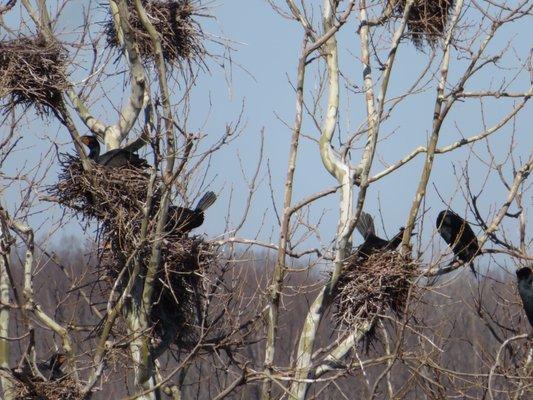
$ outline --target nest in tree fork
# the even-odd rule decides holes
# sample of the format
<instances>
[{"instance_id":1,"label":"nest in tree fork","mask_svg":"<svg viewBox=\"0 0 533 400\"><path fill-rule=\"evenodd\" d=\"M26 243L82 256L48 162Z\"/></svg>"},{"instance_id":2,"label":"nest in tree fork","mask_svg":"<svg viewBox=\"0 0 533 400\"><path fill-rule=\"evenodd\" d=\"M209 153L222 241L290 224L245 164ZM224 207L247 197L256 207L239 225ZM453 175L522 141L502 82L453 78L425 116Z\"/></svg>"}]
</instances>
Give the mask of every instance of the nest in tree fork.
<instances>
[{"instance_id":1,"label":"nest in tree fork","mask_svg":"<svg viewBox=\"0 0 533 400\"><path fill-rule=\"evenodd\" d=\"M336 310L333 316L337 323L354 329L359 323L385 311L389 308L398 313L403 311L413 279L416 275L417 270L416 266L410 259L403 257L396 251L389 251L375 253L365 260L356 255L349 258L346 263L337 285L335 300Z\"/></svg>"},{"instance_id":2,"label":"nest in tree fork","mask_svg":"<svg viewBox=\"0 0 533 400\"><path fill-rule=\"evenodd\" d=\"M92 167L89 173L85 171L79 158L65 153L60 158L61 173L57 184L49 188L49 192L57 198L59 203L75 211L77 215L85 219L95 219L100 222L103 233L108 237L118 233L126 240L135 239L131 235L137 235L145 211L149 178L148 174L138 169L122 168L111 168L92 163ZM160 197L157 190L153 198L153 204L159 203Z\"/></svg>"},{"instance_id":3,"label":"nest in tree fork","mask_svg":"<svg viewBox=\"0 0 533 400\"><path fill-rule=\"evenodd\" d=\"M407 19L407 26L412 40L416 47L422 47L424 40L433 47L444 34L449 17L450 12L454 5L455 0L414 0ZM388 0L398 13L403 14L407 0Z\"/></svg>"},{"instance_id":4,"label":"nest in tree fork","mask_svg":"<svg viewBox=\"0 0 533 400\"><path fill-rule=\"evenodd\" d=\"M72 378L67 376L67 377L54 381L31 381L23 382L12 378L13 385L9 392L9 393L14 399L35 400L78 400L82 399L82 387Z\"/></svg>"},{"instance_id":5,"label":"nest in tree fork","mask_svg":"<svg viewBox=\"0 0 533 400\"><path fill-rule=\"evenodd\" d=\"M31 37L20 37L15 39L0 41L0 97L8 99L8 110L16 105L35 106L38 113L47 115L51 109L57 108L61 100L61 94L68 86L66 75L67 52L58 42L45 39L41 34Z\"/></svg>"},{"instance_id":6,"label":"nest in tree fork","mask_svg":"<svg viewBox=\"0 0 533 400\"><path fill-rule=\"evenodd\" d=\"M97 220L99 224L99 235L104 245L101 251L100 266L104 271L111 286L133 254L142 267L144 276L151 257L153 239L161 240L161 264L156 277L151 318L154 333L161 337L173 331L180 334L175 341L189 341L194 335L194 328L201 322L204 306L206 275L216 256L214 249L200 237L186 237L180 232L165 232L162 237L156 238L156 223L161 196L158 187L162 184L158 178L155 183L155 189L149 214L149 223L146 237L150 239L143 242L140 236L142 221L147 209L147 190L150 178L148 174L138 169L121 168L117 169L93 164L90 173L84 171L81 161L76 157L69 155L62 155L60 181L48 189L49 193L56 197L57 201L71 210L83 219ZM130 275L126 272L122 283L126 282ZM130 271L134 264L130 262Z\"/></svg>"},{"instance_id":7,"label":"nest in tree fork","mask_svg":"<svg viewBox=\"0 0 533 400\"><path fill-rule=\"evenodd\" d=\"M198 237L186 238L171 237L163 244L162 252L164 260L158 273L151 319L156 336L163 337L174 330L178 333L175 341L182 345L196 342L198 338L196 334L205 319L205 308L206 300L205 296L208 291L207 285L210 281L208 274L216 256L213 247Z\"/></svg>"},{"instance_id":8,"label":"nest in tree fork","mask_svg":"<svg viewBox=\"0 0 533 400\"><path fill-rule=\"evenodd\" d=\"M196 59L201 60L206 51L202 45L203 33L193 17L199 12L199 7L196 1L190 0L141 0L149 19L159 36L165 61L170 63L184 60L191 61ZM128 2L130 28L132 32L133 39L137 44L140 55L145 60L155 60L155 49L150 36L143 26L133 0ZM109 19L105 26L108 45L115 48L121 49L113 19Z\"/></svg>"}]
</instances>

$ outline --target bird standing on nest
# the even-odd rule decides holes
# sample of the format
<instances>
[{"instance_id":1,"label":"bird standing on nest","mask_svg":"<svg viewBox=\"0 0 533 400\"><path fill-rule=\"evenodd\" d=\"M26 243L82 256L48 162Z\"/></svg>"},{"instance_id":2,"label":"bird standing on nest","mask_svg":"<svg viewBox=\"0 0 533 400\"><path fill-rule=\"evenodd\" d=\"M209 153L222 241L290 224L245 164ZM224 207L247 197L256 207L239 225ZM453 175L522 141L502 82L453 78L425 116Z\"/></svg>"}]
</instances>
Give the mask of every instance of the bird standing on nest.
<instances>
[{"instance_id":1,"label":"bird standing on nest","mask_svg":"<svg viewBox=\"0 0 533 400\"><path fill-rule=\"evenodd\" d=\"M42 375L41 377L33 372L26 358L21 368L15 368L11 369L13 376L22 382L27 383L42 381L43 376L48 381L55 381L60 379L66 375L62 372L62 367L66 360L66 355L61 353L54 353L47 361L41 362L36 365L39 373Z\"/></svg>"},{"instance_id":2,"label":"bird standing on nest","mask_svg":"<svg viewBox=\"0 0 533 400\"><path fill-rule=\"evenodd\" d=\"M216 201L217 197L213 191L207 191L198 202L195 210L182 207L174 206L169 207L167 223L166 224L166 232L174 234L184 234L195 228L196 228L202 225L204 221L204 212Z\"/></svg>"},{"instance_id":3,"label":"bird standing on nest","mask_svg":"<svg viewBox=\"0 0 533 400\"><path fill-rule=\"evenodd\" d=\"M117 168L125 166L131 166L137 168L147 168L149 165L146 160L126 149L114 149L100 155L100 144L95 136L85 135L80 138L81 142L87 146L90 151L88 157L98 164L112 168Z\"/></svg>"},{"instance_id":4,"label":"bird standing on nest","mask_svg":"<svg viewBox=\"0 0 533 400\"><path fill-rule=\"evenodd\" d=\"M531 267L523 267L516 271L518 287L519 294L522 300L524 309L527 317L532 327L533 327L533 273Z\"/></svg>"},{"instance_id":5,"label":"bird standing on nest","mask_svg":"<svg viewBox=\"0 0 533 400\"><path fill-rule=\"evenodd\" d=\"M364 259L366 259L376 252L381 251L393 250L396 249L402 240L403 233L405 229L404 226L400 228L398 233L390 240L386 240L379 237L375 234L375 230L373 218L369 213L362 212L356 224L357 229L364 238L364 242L356 249L356 254Z\"/></svg>"},{"instance_id":6,"label":"bird standing on nest","mask_svg":"<svg viewBox=\"0 0 533 400\"><path fill-rule=\"evenodd\" d=\"M465 263L469 263L471 269L475 276L477 275L474 267L473 260L481 251L477 239L470 226L466 221L453 211L448 209L440 212L437 218L436 225L438 232L445 241L451 248L456 258Z\"/></svg>"},{"instance_id":7,"label":"bird standing on nest","mask_svg":"<svg viewBox=\"0 0 533 400\"><path fill-rule=\"evenodd\" d=\"M62 370L62 366L63 366L66 360L66 355L61 353L55 353L46 361L37 364L38 369L44 377L50 381L54 381L61 378L65 375Z\"/></svg>"}]
</instances>

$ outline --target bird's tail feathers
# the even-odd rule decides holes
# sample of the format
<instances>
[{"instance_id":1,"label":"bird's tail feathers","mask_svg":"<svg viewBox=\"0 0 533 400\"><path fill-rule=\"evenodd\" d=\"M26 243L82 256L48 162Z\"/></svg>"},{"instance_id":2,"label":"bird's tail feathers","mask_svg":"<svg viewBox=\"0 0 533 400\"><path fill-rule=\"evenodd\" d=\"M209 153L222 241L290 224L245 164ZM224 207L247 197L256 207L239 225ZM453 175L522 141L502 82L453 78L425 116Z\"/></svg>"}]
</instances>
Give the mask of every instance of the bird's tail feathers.
<instances>
[{"instance_id":1,"label":"bird's tail feathers","mask_svg":"<svg viewBox=\"0 0 533 400\"><path fill-rule=\"evenodd\" d=\"M374 223L373 219L371 215L362 211L360 215L359 219L356 224L357 229L364 238L366 238L371 234L375 234L375 230Z\"/></svg>"},{"instance_id":2,"label":"bird's tail feathers","mask_svg":"<svg viewBox=\"0 0 533 400\"><path fill-rule=\"evenodd\" d=\"M198 202L198 203L196 207L196 211L202 211L202 212L206 210L216 201L217 197L215 193L211 191L207 191Z\"/></svg>"}]
</instances>

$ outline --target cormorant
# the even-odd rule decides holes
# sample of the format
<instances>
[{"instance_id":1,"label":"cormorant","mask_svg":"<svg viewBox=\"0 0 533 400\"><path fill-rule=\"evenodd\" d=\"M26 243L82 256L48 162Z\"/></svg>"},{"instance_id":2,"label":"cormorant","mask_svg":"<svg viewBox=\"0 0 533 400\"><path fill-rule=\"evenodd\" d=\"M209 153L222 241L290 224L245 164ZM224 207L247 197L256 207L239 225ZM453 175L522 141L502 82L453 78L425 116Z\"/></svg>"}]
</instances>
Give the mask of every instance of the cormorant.
<instances>
[{"instance_id":1,"label":"cormorant","mask_svg":"<svg viewBox=\"0 0 533 400\"><path fill-rule=\"evenodd\" d=\"M522 300L524 309L527 317L532 327L533 327L533 273L530 267L523 267L516 271L518 291Z\"/></svg>"},{"instance_id":2,"label":"cormorant","mask_svg":"<svg viewBox=\"0 0 533 400\"><path fill-rule=\"evenodd\" d=\"M467 222L453 211L448 209L440 212L437 218L436 225L438 231L447 244L451 247L453 252L458 259L465 263L468 263L475 276L476 272L474 268L473 259L481 252L477 239L470 226Z\"/></svg>"},{"instance_id":3,"label":"cormorant","mask_svg":"<svg viewBox=\"0 0 533 400\"><path fill-rule=\"evenodd\" d=\"M216 201L217 197L213 191L207 191L198 202L196 207L194 210L182 207L174 206L169 206L168 216L166 226L166 231L175 234L184 234L195 228L201 226L204 221L204 211L206 210Z\"/></svg>"},{"instance_id":4,"label":"cormorant","mask_svg":"<svg viewBox=\"0 0 533 400\"><path fill-rule=\"evenodd\" d=\"M65 375L62 370L62 367L66 360L66 355L61 353L55 353L47 361L36 364L39 370L44 377L50 381L54 381L60 379Z\"/></svg>"},{"instance_id":5,"label":"cormorant","mask_svg":"<svg viewBox=\"0 0 533 400\"><path fill-rule=\"evenodd\" d=\"M83 135L80 139L90 150L88 157L98 164L112 168L116 168L129 165L138 168L145 168L149 166L146 160L131 152L125 149L114 149L100 155L100 144L95 136L87 135Z\"/></svg>"},{"instance_id":6,"label":"cormorant","mask_svg":"<svg viewBox=\"0 0 533 400\"><path fill-rule=\"evenodd\" d=\"M357 229L364 238L364 242L357 249L356 253L361 257L365 259L374 253L383 250L383 251L396 249L402 240L403 233L405 229L404 226L400 228L398 233L390 240L386 240L376 236L373 218L369 213L362 212L356 225Z\"/></svg>"},{"instance_id":7,"label":"cormorant","mask_svg":"<svg viewBox=\"0 0 533 400\"><path fill-rule=\"evenodd\" d=\"M36 366L43 377L48 381L55 381L60 379L65 375L62 370L62 366L66 360L65 354L59 353L55 353L46 361L37 363ZM29 384L36 382L42 381L41 377L34 374L26 358L21 368L15 368L11 369L12 375L22 382Z\"/></svg>"}]
</instances>

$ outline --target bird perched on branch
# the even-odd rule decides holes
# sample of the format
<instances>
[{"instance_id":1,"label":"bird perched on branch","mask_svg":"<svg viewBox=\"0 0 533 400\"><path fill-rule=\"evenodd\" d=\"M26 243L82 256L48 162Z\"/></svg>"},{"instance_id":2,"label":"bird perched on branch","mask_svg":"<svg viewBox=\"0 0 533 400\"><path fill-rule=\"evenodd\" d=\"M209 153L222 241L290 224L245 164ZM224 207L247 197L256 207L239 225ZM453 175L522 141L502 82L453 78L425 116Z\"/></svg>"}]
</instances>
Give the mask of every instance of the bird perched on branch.
<instances>
[{"instance_id":1,"label":"bird perched on branch","mask_svg":"<svg viewBox=\"0 0 533 400\"><path fill-rule=\"evenodd\" d=\"M369 213L362 212L356 224L357 229L364 238L364 242L356 249L356 254L365 259L366 259L376 252L381 251L393 250L396 249L402 240L403 233L405 229L404 226L400 228L398 233L390 240L386 240L376 236L373 218Z\"/></svg>"},{"instance_id":2,"label":"bird perched on branch","mask_svg":"<svg viewBox=\"0 0 533 400\"><path fill-rule=\"evenodd\" d=\"M533 273L531 267L523 267L516 271L518 291L523 303L523 307L525 311L527 317L532 327L533 327Z\"/></svg>"},{"instance_id":3,"label":"bird perched on branch","mask_svg":"<svg viewBox=\"0 0 533 400\"><path fill-rule=\"evenodd\" d=\"M201 226L204 221L204 212L216 201L217 197L213 191L207 191L198 202L195 210L183 207L173 206L169 206L168 216L166 226L166 231L175 234L184 234L195 228Z\"/></svg>"},{"instance_id":4,"label":"bird perched on branch","mask_svg":"<svg viewBox=\"0 0 533 400\"><path fill-rule=\"evenodd\" d=\"M451 248L456 258L465 263L468 263L475 276L476 272L474 268L473 259L480 254L480 248L477 239L470 226L466 221L453 211L448 209L440 212L437 218L436 225L438 232L445 241Z\"/></svg>"},{"instance_id":5,"label":"bird perched on branch","mask_svg":"<svg viewBox=\"0 0 533 400\"><path fill-rule=\"evenodd\" d=\"M87 146L90 151L88 157L98 164L112 168L116 168L126 166L131 166L137 168L147 168L149 165L145 159L141 158L136 154L126 149L114 149L100 155L100 144L95 136L85 135L80 138L81 142Z\"/></svg>"}]
</instances>

